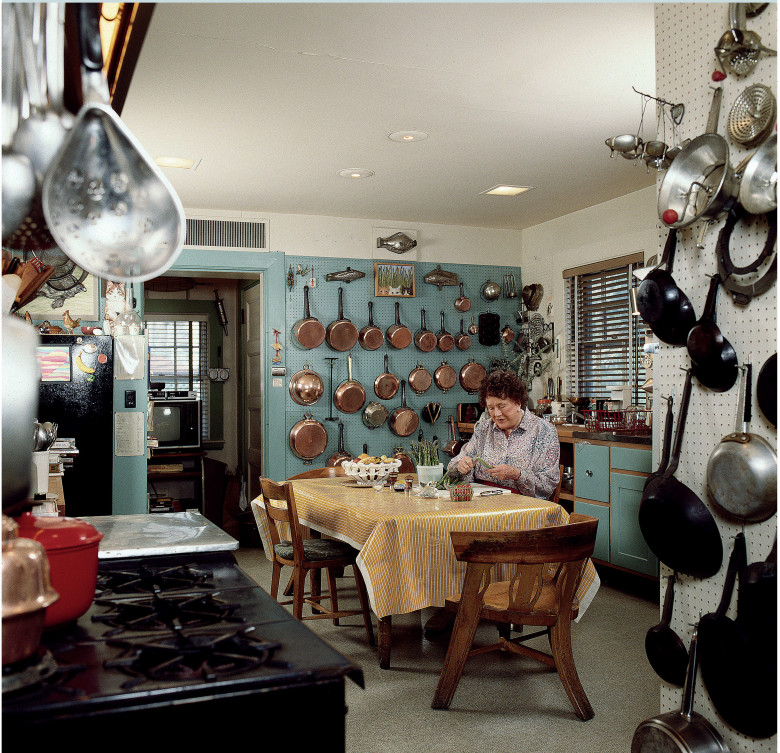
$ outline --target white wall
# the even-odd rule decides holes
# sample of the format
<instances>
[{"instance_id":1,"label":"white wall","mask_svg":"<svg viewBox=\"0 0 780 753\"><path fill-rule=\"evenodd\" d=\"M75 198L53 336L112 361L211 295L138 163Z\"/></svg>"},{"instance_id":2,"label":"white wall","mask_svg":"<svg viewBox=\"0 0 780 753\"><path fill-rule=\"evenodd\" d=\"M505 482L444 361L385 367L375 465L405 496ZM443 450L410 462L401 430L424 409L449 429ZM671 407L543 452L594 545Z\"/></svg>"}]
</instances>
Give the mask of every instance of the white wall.
<instances>
[{"instance_id":1,"label":"white wall","mask_svg":"<svg viewBox=\"0 0 780 753\"><path fill-rule=\"evenodd\" d=\"M540 283L544 289L544 298L538 310L546 319L554 321L556 337L563 339L565 328L564 284L562 274L564 269L642 251L646 260L657 252L659 223L656 206L657 189L653 186L602 204L569 214L523 231L521 263L523 284ZM554 364L551 377L565 376L565 354L561 354L560 363ZM536 380L531 394L534 399L541 397L546 380ZM615 169L645 169L644 165L635 167L623 159L615 162ZM547 318L547 307L552 302L552 317Z\"/></svg>"}]
</instances>

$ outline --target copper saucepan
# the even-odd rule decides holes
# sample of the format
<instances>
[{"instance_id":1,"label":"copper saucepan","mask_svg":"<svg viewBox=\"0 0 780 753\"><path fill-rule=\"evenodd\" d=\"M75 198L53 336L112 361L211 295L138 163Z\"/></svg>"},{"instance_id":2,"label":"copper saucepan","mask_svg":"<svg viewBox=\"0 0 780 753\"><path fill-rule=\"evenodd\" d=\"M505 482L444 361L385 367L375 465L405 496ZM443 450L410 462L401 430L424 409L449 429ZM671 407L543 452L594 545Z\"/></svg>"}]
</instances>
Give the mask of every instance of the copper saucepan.
<instances>
[{"instance_id":1,"label":"copper saucepan","mask_svg":"<svg viewBox=\"0 0 780 753\"><path fill-rule=\"evenodd\" d=\"M454 304L455 309L460 312L466 312L470 310L471 306L471 302L469 298L465 296L464 291L463 283L462 282L459 284L460 288L460 296L456 300Z\"/></svg>"},{"instance_id":2,"label":"copper saucepan","mask_svg":"<svg viewBox=\"0 0 780 753\"><path fill-rule=\"evenodd\" d=\"M326 463L326 467L332 467L341 466L342 461L352 459L352 455L345 450L343 433L344 431L344 424L339 420L338 427L338 442L337 451L330 457Z\"/></svg>"},{"instance_id":3,"label":"copper saucepan","mask_svg":"<svg viewBox=\"0 0 780 753\"><path fill-rule=\"evenodd\" d=\"M369 300L368 305L369 311L368 324L361 329L359 333L358 341L362 348L366 350L377 350L384 342L384 334L380 328L374 325L373 318L373 302Z\"/></svg>"},{"instance_id":4,"label":"copper saucepan","mask_svg":"<svg viewBox=\"0 0 780 753\"><path fill-rule=\"evenodd\" d=\"M327 432L324 426L310 414L304 414L304 418L292 427L289 439L290 448L297 457L308 463L321 455L326 450L328 439Z\"/></svg>"},{"instance_id":5,"label":"copper saucepan","mask_svg":"<svg viewBox=\"0 0 780 753\"><path fill-rule=\"evenodd\" d=\"M335 350L343 352L349 350L358 343L359 332L355 326L349 319L345 319L343 313L343 288L339 288L338 295L338 319L330 323L326 330L326 340L329 346Z\"/></svg>"},{"instance_id":6,"label":"copper saucepan","mask_svg":"<svg viewBox=\"0 0 780 753\"><path fill-rule=\"evenodd\" d=\"M297 321L293 328L293 336L296 342L302 347L306 349L311 349L317 347L324 341L326 334L326 330L324 326L317 318L311 316L309 305L309 290L308 286L304 286L304 318Z\"/></svg>"},{"instance_id":7,"label":"copper saucepan","mask_svg":"<svg viewBox=\"0 0 780 753\"><path fill-rule=\"evenodd\" d=\"M324 384L319 374L311 369L307 362L303 369L295 373L290 380L288 389L291 397L297 403L301 405L311 405L317 402L324 392Z\"/></svg>"},{"instance_id":8,"label":"copper saucepan","mask_svg":"<svg viewBox=\"0 0 780 753\"><path fill-rule=\"evenodd\" d=\"M398 301L395 304L395 324L391 325L386 332L387 339L394 348L401 349L406 348L412 341L412 333L406 326L401 324L400 319L400 305Z\"/></svg>"},{"instance_id":9,"label":"copper saucepan","mask_svg":"<svg viewBox=\"0 0 780 753\"><path fill-rule=\"evenodd\" d=\"M441 311L441 329L437 336L437 344L439 349L444 352L451 350L455 343L454 336L447 332L445 328L444 317L444 311Z\"/></svg>"},{"instance_id":10,"label":"copper saucepan","mask_svg":"<svg viewBox=\"0 0 780 753\"><path fill-rule=\"evenodd\" d=\"M484 366L478 363L473 359L469 359L467 363L461 368L459 375L459 380L461 385L465 391L471 394L478 392L487 376L487 372Z\"/></svg>"},{"instance_id":11,"label":"copper saucepan","mask_svg":"<svg viewBox=\"0 0 780 753\"><path fill-rule=\"evenodd\" d=\"M394 398L398 391L400 386L400 381L394 374L389 371L388 359L388 355L384 354L384 367L385 371L376 378L374 384L374 391L377 397L383 400L388 400Z\"/></svg>"},{"instance_id":12,"label":"copper saucepan","mask_svg":"<svg viewBox=\"0 0 780 753\"><path fill-rule=\"evenodd\" d=\"M453 367L452 367L444 360L434 373L434 381L437 387L445 393L457 383L457 375Z\"/></svg>"},{"instance_id":13,"label":"copper saucepan","mask_svg":"<svg viewBox=\"0 0 780 753\"><path fill-rule=\"evenodd\" d=\"M430 387L432 383L432 376L419 362L416 367L411 371L408 377L409 386L413 389L416 394L420 395L426 392Z\"/></svg>"},{"instance_id":14,"label":"copper saucepan","mask_svg":"<svg viewBox=\"0 0 780 753\"><path fill-rule=\"evenodd\" d=\"M405 380L401 380L401 389L402 399L401 406L395 409L392 413L389 421L391 431L398 436L408 437L415 432L419 425L419 418L415 411L406 405L405 394Z\"/></svg>"},{"instance_id":15,"label":"copper saucepan","mask_svg":"<svg viewBox=\"0 0 780 753\"><path fill-rule=\"evenodd\" d=\"M431 331L427 329L425 309L421 308L421 327L415 335L414 338L414 343L417 348L424 352L430 352L436 347L437 341L436 335Z\"/></svg>"},{"instance_id":16,"label":"copper saucepan","mask_svg":"<svg viewBox=\"0 0 780 753\"><path fill-rule=\"evenodd\" d=\"M350 352L348 359L348 380L342 383L337 389L334 395L334 402L338 410L345 413L354 413L363 408L366 397L366 392L361 383L352 379L352 357Z\"/></svg>"},{"instance_id":17,"label":"copper saucepan","mask_svg":"<svg viewBox=\"0 0 780 753\"><path fill-rule=\"evenodd\" d=\"M459 350L467 350L471 345L471 338L464 330L463 320L461 317L460 324L460 331L455 337L455 344Z\"/></svg>"}]
</instances>

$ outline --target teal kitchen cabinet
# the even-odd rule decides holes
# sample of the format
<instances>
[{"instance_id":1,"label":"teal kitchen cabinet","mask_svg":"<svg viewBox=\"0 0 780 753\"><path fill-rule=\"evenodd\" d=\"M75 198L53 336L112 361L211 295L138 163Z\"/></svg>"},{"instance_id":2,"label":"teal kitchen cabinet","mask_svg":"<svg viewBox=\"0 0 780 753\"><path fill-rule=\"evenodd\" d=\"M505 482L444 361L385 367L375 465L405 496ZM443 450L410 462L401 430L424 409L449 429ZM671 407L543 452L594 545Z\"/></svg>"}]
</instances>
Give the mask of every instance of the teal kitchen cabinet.
<instances>
[{"instance_id":1,"label":"teal kitchen cabinet","mask_svg":"<svg viewBox=\"0 0 780 753\"><path fill-rule=\"evenodd\" d=\"M641 532L638 521L639 508L646 476L613 471L611 475L610 498L611 523L610 528L610 562L615 565L648 575L657 576L659 571L658 560L649 548Z\"/></svg>"},{"instance_id":2,"label":"teal kitchen cabinet","mask_svg":"<svg viewBox=\"0 0 780 753\"><path fill-rule=\"evenodd\" d=\"M576 499L584 499L608 503L610 490L609 479L609 459L610 449L608 445L598 445L582 442L575 445L574 452L575 459L574 482L574 493Z\"/></svg>"},{"instance_id":3,"label":"teal kitchen cabinet","mask_svg":"<svg viewBox=\"0 0 780 753\"><path fill-rule=\"evenodd\" d=\"M575 499L574 504L574 512L597 518L599 522L597 532L593 557L604 562L610 562L610 505L598 504L581 501Z\"/></svg>"}]
</instances>

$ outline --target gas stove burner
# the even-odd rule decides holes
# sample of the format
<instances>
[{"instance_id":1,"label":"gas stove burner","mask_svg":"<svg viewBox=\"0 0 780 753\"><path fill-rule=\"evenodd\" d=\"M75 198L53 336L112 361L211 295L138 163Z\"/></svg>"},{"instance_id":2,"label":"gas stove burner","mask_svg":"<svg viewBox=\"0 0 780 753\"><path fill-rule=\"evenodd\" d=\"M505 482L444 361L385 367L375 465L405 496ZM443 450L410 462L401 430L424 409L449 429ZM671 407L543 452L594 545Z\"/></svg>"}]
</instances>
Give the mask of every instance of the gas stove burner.
<instances>
[{"instance_id":1,"label":"gas stove burner","mask_svg":"<svg viewBox=\"0 0 780 753\"><path fill-rule=\"evenodd\" d=\"M213 575L209 572L198 569L189 565L183 565L168 567L152 567L141 564L134 570L120 570L99 572L98 576L96 593L98 597L102 596L138 593L149 594L177 590L212 587L209 583Z\"/></svg>"},{"instance_id":2,"label":"gas stove burner","mask_svg":"<svg viewBox=\"0 0 780 753\"><path fill-rule=\"evenodd\" d=\"M132 677L121 685L123 689L130 689L147 682L213 681L252 670L269 662L281 644L249 635L255 628L251 626L234 631L192 635L180 632L170 636L142 642L135 641L113 640L109 644L123 649L120 658L105 661L103 666L107 669L119 669Z\"/></svg>"},{"instance_id":3,"label":"gas stove burner","mask_svg":"<svg viewBox=\"0 0 780 753\"><path fill-rule=\"evenodd\" d=\"M33 655L23 660L2 667L2 693L9 696L18 694L22 690L26 695L42 690L48 690L64 682L76 673L85 670L84 665L58 663L50 651L40 646ZM63 692L69 694L68 688L62 688Z\"/></svg>"},{"instance_id":4,"label":"gas stove burner","mask_svg":"<svg viewBox=\"0 0 780 753\"><path fill-rule=\"evenodd\" d=\"M92 621L103 623L114 628L106 633L107 638L125 631L151 631L167 629L179 630L189 628L212 626L224 621L241 621L239 617L232 616L241 604L226 602L218 598L218 591L207 594L167 596L154 595L150 597L140 597L121 600L116 599L108 600L99 598L94 601L97 606L108 607L110 611L92 616Z\"/></svg>"}]
</instances>

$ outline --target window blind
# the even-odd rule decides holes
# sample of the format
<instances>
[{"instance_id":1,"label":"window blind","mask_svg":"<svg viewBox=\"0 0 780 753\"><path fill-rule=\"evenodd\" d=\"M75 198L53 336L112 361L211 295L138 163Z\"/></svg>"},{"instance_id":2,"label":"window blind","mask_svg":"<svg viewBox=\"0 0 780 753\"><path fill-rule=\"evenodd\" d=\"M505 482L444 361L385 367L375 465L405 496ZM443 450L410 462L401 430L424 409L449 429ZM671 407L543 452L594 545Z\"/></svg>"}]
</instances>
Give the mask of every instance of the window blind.
<instances>
[{"instance_id":1,"label":"window blind","mask_svg":"<svg viewBox=\"0 0 780 753\"><path fill-rule=\"evenodd\" d=\"M191 390L201 399L201 436L204 440L209 438L209 422L208 337L208 323L205 317L182 315L151 315L146 316L149 354L150 382L163 382L166 390Z\"/></svg>"},{"instance_id":2,"label":"window blind","mask_svg":"<svg viewBox=\"0 0 780 753\"><path fill-rule=\"evenodd\" d=\"M631 315L630 296L631 289L636 283L631 272L640 263L629 263L612 268L572 275L566 278L566 324L567 380L571 396L586 396L594 400L611 399L611 387L630 385L632 404L644 406L646 395L639 387L646 380L642 363L643 324L639 318Z\"/></svg>"}]
</instances>

